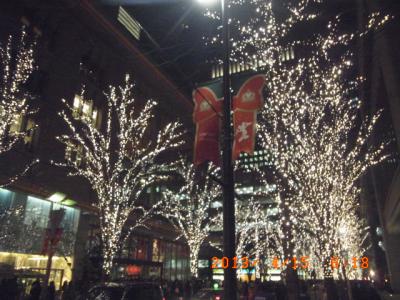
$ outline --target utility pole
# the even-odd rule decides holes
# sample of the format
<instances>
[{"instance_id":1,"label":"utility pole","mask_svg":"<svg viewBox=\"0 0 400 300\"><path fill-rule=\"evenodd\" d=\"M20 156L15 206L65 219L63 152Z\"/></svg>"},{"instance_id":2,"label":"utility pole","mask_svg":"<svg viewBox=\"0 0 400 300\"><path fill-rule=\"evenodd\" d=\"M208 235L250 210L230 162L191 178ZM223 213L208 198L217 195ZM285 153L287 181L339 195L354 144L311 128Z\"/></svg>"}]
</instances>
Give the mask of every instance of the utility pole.
<instances>
[{"instance_id":1,"label":"utility pole","mask_svg":"<svg viewBox=\"0 0 400 300\"><path fill-rule=\"evenodd\" d=\"M222 14L223 38L223 92L224 96L223 123L223 153L222 155L223 167L223 251L224 257L228 258L230 263L235 256L235 210L234 187L234 183L232 159L232 137L231 114L232 101L231 92L230 71L229 73L230 58L229 35L229 0L221 0ZM237 287L236 269L229 265L224 271L224 299L235 300L237 299L236 291Z\"/></svg>"}]
</instances>

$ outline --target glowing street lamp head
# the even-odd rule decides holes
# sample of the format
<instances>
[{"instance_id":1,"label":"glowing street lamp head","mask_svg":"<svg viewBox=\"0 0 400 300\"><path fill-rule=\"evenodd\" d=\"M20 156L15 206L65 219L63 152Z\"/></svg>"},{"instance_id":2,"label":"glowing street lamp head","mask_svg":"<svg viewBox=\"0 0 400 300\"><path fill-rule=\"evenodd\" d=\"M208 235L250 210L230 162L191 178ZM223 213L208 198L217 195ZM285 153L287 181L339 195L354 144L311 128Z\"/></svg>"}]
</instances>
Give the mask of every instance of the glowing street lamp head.
<instances>
[{"instance_id":1,"label":"glowing street lamp head","mask_svg":"<svg viewBox=\"0 0 400 300\"><path fill-rule=\"evenodd\" d=\"M218 0L198 0L196 1L202 5L206 6L215 5L213 4L217 3Z\"/></svg>"}]
</instances>

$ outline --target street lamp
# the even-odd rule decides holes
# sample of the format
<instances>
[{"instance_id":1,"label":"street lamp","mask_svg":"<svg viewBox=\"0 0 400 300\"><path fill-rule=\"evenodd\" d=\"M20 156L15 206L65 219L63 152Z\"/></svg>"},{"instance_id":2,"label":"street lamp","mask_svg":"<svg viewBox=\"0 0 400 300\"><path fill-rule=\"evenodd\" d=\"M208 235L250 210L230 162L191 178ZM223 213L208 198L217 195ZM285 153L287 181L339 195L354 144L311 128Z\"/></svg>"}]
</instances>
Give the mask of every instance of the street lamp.
<instances>
[{"instance_id":1,"label":"street lamp","mask_svg":"<svg viewBox=\"0 0 400 300\"><path fill-rule=\"evenodd\" d=\"M231 111L232 103L231 86L229 68L230 61L229 24L229 0L221 0L221 5L223 33L222 32L223 42L223 91L224 95L223 124L223 153L222 157L223 167L223 244L223 254L230 259L235 258L235 210L234 187L234 182L232 160L232 125ZM236 269L227 267L224 271L224 299L237 300L236 289L237 291L237 282Z\"/></svg>"},{"instance_id":2,"label":"street lamp","mask_svg":"<svg viewBox=\"0 0 400 300\"><path fill-rule=\"evenodd\" d=\"M208 6L213 4L217 3L218 0L198 0L196 1L202 5Z\"/></svg>"},{"instance_id":3,"label":"street lamp","mask_svg":"<svg viewBox=\"0 0 400 300\"><path fill-rule=\"evenodd\" d=\"M235 210L234 187L234 183L232 159L232 119L231 115L232 101L230 75L229 69L230 59L229 26L229 0L221 0L223 53L223 97L224 101L223 106L223 126L222 155L223 187L223 255L231 261L235 256ZM237 282L236 269L229 267L224 269L224 299L237 300ZM219 0L197 0L200 4L209 5Z\"/></svg>"}]
</instances>

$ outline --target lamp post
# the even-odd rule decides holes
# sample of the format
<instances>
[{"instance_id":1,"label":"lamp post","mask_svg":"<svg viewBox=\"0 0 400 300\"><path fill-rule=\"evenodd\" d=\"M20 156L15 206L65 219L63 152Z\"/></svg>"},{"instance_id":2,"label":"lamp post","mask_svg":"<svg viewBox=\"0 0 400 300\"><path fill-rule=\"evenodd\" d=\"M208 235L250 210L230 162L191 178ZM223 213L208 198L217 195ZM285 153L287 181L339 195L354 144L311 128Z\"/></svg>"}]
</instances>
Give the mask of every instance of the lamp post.
<instances>
[{"instance_id":1,"label":"lamp post","mask_svg":"<svg viewBox=\"0 0 400 300\"><path fill-rule=\"evenodd\" d=\"M231 110L232 104L230 75L229 70L230 59L229 26L229 0L221 0L223 35L223 92L224 96L223 133L223 152L222 156L223 166L223 249L224 256L232 260L235 256L235 215L234 182L232 160L232 127ZM224 299L235 300L237 299L236 295L237 285L236 269L229 267L224 270Z\"/></svg>"},{"instance_id":2,"label":"lamp post","mask_svg":"<svg viewBox=\"0 0 400 300\"><path fill-rule=\"evenodd\" d=\"M228 257L231 262L235 256L235 209L234 186L234 181L232 159L232 123L231 110L232 106L231 81L229 69L230 59L229 26L229 0L221 0L222 23L223 55L223 94L224 98L223 113L223 130L222 151L223 173L223 253L224 257ZM224 269L224 299L237 300L237 281L236 270L230 266ZM215 0L197 0L206 5Z\"/></svg>"}]
</instances>

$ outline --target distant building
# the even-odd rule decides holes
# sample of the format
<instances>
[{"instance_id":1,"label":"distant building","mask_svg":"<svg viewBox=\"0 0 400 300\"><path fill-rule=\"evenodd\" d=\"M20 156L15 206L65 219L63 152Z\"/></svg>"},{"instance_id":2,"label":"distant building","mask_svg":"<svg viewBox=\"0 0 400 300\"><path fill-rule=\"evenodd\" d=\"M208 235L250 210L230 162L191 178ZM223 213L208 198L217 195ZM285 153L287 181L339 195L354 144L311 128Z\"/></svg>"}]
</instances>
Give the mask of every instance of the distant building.
<instances>
[{"instance_id":1,"label":"distant building","mask_svg":"<svg viewBox=\"0 0 400 300\"><path fill-rule=\"evenodd\" d=\"M373 266L376 277L381 278L388 272L392 287L398 294L400 290L400 261L399 257L400 249L400 172L398 155L400 151L400 68L400 56L397 50L400 45L400 39L398 34L400 23L399 18L400 6L398 2L388 0L379 2L359 0L358 5L358 23L363 24L368 16L374 11L380 11L384 14L389 14L396 17L374 33L369 39L358 41L359 73L367 79L360 97L365 99L368 104L367 112L374 113L383 109L381 118L371 143L376 144L384 139L395 139L388 151L392 156L389 160L371 169L363 182L363 206L369 219L370 231L373 243L372 252L376 259ZM371 276L373 280L377 280Z\"/></svg>"}]
</instances>

